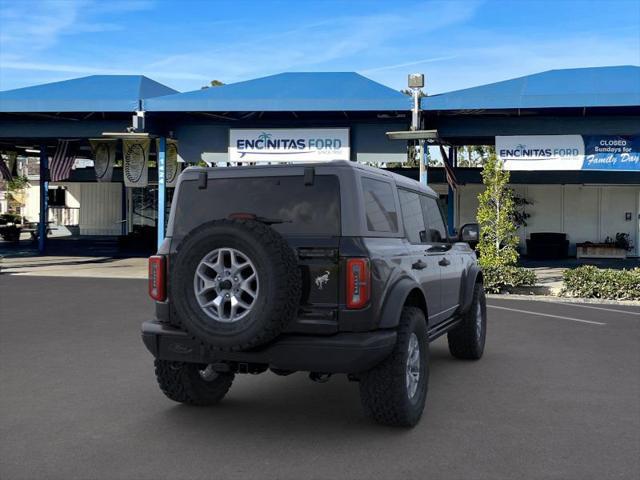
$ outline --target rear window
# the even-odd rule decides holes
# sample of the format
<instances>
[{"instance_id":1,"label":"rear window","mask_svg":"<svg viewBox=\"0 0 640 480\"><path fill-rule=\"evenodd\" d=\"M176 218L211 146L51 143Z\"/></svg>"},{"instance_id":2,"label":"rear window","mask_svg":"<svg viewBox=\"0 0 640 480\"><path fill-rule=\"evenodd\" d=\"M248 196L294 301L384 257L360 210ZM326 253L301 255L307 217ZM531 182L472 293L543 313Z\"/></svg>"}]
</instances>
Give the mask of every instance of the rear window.
<instances>
[{"instance_id":1,"label":"rear window","mask_svg":"<svg viewBox=\"0 0 640 480\"><path fill-rule=\"evenodd\" d=\"M176 203L175 222L173 226L173 235L177 237L184 236L201 224L212 220L228 218L233 214L250 214L277 222L270 225L281 234L323 235L336 236L340 235L340 199L339 178L334 175L316 175L313 185L305 185L303 176L245 178L209 179L207 189L198 189L196 180L183 183Z\"/></svg>"},{"instance_id":2,"label":"rear window","mask_svg":"<svg viewBox=\"0 0 640 480\"><path fill-rule=\"evenodd\" d=\"M378 232L398 232L398 223L392 187L388 182L366 178L362 178L362 186L364 198L367 227L369 231Z\"/></svg>"}]
</instances>

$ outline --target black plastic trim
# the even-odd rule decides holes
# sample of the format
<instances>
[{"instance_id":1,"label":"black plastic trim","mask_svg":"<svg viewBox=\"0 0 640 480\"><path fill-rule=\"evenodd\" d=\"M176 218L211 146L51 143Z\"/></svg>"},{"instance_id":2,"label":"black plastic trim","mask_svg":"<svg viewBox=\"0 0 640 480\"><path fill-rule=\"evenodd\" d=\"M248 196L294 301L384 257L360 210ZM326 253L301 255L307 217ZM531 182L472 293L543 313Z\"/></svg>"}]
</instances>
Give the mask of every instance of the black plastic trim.
<instances>
[{"instance_id":1,"label":"black plastic trim","mask_svg":"<svg viewBox=\"0 0 640 480\"><path fill-rule=\"evenodd\" d=\"M275 341L263 347L245 352L217 352L207 348L181 330L156 321L149 321L142 324L142 339L149 351L158 359L208 364L219 362L230 362L267 365L271 368L299 371L310 371L328 373L359 373L369 370L387 357L393 349L396 342L397 334L395 330L381 330L373 332L355 333L340 333L332 336L282 335Z\"/></svg>"}]
</instances>

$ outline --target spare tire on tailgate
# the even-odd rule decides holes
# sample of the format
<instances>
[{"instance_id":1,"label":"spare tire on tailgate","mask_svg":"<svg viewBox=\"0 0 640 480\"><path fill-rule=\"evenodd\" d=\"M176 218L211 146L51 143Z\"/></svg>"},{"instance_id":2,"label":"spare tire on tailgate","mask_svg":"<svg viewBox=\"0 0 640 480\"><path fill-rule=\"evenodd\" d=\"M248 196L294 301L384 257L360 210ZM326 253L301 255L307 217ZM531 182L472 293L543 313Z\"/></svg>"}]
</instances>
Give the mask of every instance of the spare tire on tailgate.
<instances>
[{"instance_id":1,"label":"spare tire on tailgate","mask_svg":"<svg viewBox=\"0 0 640 480\"><path fill-rule=\"evenodd\" d=\"M170 289L176 312L183 328L205 344L219 350L234 351L246 349L266 343L281 333L292 318L296 315L301 293L300 275L295 254L284 238L269 226L253 220L217 220L203 225L192 231L180 244L171 269Z\"/></svg>"}]
</instances>

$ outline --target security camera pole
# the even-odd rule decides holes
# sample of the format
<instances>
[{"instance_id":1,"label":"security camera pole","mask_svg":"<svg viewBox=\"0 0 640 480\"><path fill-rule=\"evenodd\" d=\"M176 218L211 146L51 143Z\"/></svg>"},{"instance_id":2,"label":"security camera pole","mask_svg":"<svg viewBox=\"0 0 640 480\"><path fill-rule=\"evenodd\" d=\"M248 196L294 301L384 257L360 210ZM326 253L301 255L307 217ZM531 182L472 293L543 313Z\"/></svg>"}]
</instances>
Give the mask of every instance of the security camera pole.
<instances>
[{"instance_id":1,"label":"security camera pole","mask_svg":"<svg viewBox=\"0 0 640 480\"><path fill-rule=\"evenodd\" d=\"M408 86L412 93L413 102L411 131L415 131L419 130L419 107L421 89L424 87L424 76L425 75L418 73L408 75ZM420 182L425 185L427 184L427 173L425 161L426 160L424 139L420 139L418 142L418 148L416 148L416 153L419 164L420 172Z\"/></svg>"}]
</instances>

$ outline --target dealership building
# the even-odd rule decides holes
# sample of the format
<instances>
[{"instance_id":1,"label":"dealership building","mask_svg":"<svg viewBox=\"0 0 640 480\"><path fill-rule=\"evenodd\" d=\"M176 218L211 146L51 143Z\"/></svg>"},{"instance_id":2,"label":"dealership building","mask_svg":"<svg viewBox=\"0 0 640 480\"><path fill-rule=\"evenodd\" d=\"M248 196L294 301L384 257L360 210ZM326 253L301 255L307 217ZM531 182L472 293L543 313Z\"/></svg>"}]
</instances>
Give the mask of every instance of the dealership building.
<instances>
[{"instance_id":1,"label":"dealership building","mask_svg":"<svg viewBox=\"0 0 640 480\"><path fill-rule=\"evenodd\" d=\"M526 253L526 240L535 232L564 232L569 242L569 255L576 255L576 245L587 242L600 243L621 233L627 234L632 246L627 256L640 256L640 87L640 67L634 66L555 70L510 80L424 98L422 104L424 128L437 130L440 137L452 146L475 145L494 145L498 156L505 160L505 167L511 170L511 182L517 196L527 202L522 209L527 215L526 224L519 229L522 250ZM479 169L456 168L456 175L459 185L454 194L455 214L453 223L458 225L474 221L477 207L477 195L483 190ZM435 178L436 189L447 188Z\"/></svg>"},{"instance_id":2,"label":"dealership building","mask_svg":"<svg viewBox=\"0 0 640 480\"><path fill-rule=\"evenodd\" d=\"M183 166L203 162L222 167L228 164L277 161L308 162L342 159L387 166L418 180L417 168L398 168L407 158L407 141L389 139L387 132L408 131L411 127L411 98L357 73L286 73L182 94L143 76L94 76L0 92L0 149L5 160L17 154L32 180L22 214L36 222L42 210L62 229L79 236L161 238L176 175ZM578 245L588 242L597 244L624 232L631 243L628 256L639 256L640 223L640 67L624 66L551 71L491 84L422 98L419 130L429 132L429 141L442 146L455 180L447 183L444 167L428 167L427 181L440 195L452 226L474 221L481 184L480 168L457 166L461 146L492 145L511 171L511 182L527 221L519 230L523 253L532 234L547 232L564 234L569 243L568 255L576 255ZM45 167L72 155L91 160L95 163L78 161L67 178L53 182Z\"/></svg>"}]
</instances>

